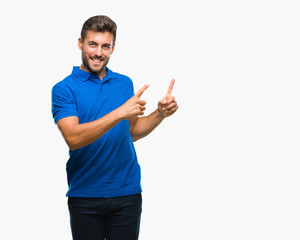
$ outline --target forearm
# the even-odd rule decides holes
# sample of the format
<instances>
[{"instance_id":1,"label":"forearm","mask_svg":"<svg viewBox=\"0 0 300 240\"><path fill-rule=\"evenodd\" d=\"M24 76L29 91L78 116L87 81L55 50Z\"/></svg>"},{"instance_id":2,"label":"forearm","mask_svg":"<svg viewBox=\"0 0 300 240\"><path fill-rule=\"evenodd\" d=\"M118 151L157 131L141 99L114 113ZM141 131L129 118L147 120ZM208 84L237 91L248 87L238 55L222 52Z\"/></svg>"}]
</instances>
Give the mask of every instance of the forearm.
<instances>
[{"instance_id":1,"label":"forearm","mask_svg":"<svg viewBox=\"0 0 300 240\"><path fill-rule=\"evenodd\" d=\"M79 148L84 147L96 141L109 130L119 123L122 119L119 114L117 110L115 110L110 113L98 119L91 122L79 124L78 119L72 124L68 123L68 127L63 127L63 128L58 125L62 131L62 133L68 145L71 150L75 150Z\"/></svg>"},{"instance_id":2,"label":"forearm","mask_svg":"<svg viewBox=\"0 0 300 240\"><path fill-rule=\"evenodd\" d=\"M137 140L142 138L146 136L152 132L163 120L165 117L160 114L158 110L156 110L148 116L146 117L140 117L135 120L132 127L131 128L131 134L133 141L137 141Z\"/></svg>"}]
</instances>

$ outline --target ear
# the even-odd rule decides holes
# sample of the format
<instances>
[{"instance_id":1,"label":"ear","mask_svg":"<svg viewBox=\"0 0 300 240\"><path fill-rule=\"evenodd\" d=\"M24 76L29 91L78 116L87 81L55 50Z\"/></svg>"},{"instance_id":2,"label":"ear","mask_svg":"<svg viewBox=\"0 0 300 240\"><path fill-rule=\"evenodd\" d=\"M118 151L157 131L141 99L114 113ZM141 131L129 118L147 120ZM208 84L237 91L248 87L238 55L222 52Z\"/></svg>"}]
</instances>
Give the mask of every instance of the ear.
<instances>
[{"instance_id":1,"label":"ear","mask_svg":"<svg viewBox=\"0 0 300 240\"><path fill-rule=\"evenodd\" d=\"M113 54L115 47L115 42L112 47L110 55Z\"/></svg>"},{"instance_id":2,"label":"ear","mask_svg":"<svg viewBox=\"0 0 300 240\"><path fill-rule=\"evenodd\" d=\"M78 47L81 51L83 48L83 42L81 37L79 37L78 40Z\"/></svg>"}]
</instances>

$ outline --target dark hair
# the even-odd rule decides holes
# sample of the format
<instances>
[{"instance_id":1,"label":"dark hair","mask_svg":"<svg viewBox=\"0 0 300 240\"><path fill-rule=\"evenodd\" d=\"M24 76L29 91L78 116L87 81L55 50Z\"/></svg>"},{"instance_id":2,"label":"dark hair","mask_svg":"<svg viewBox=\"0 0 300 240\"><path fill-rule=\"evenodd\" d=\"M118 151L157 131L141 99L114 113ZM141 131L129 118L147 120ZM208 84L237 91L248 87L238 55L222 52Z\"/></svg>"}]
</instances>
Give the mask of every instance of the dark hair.
<instances>
[{"instance_id":1,"label":"dark hair","mask_svg":"<svg viewBox=\"0 0 300 240\"><path fill-rule=\"evenodd\" d=\"M87 31L90 30L97 32L108 32L112 33L114 37L113 42L114 45L116 38L116 34L117 26L115 22L108 17L103 15L99 15L90 18L87 20L85 22L82 27L81 34L81 38L83 42L85 38Z\"/></svg>"}]
</instances>

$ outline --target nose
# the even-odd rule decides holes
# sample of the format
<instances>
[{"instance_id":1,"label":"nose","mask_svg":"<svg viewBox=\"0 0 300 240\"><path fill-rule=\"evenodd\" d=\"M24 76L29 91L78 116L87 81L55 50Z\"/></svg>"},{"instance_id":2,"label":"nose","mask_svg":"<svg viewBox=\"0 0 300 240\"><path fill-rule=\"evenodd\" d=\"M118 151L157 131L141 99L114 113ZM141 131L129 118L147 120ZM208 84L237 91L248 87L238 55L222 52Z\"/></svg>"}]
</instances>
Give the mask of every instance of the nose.
<instances>
[{"instance_id":1,"label":"nose","mask_svg":"<svg viewBox=\"0 0 300 240\"><path fill-rule=\"evenodd\" d=\"M102 50L101 46L100 46L96 48L96 50L95 54L97 57L101 57L102 55Z\"/></svg>"}]
</instances>

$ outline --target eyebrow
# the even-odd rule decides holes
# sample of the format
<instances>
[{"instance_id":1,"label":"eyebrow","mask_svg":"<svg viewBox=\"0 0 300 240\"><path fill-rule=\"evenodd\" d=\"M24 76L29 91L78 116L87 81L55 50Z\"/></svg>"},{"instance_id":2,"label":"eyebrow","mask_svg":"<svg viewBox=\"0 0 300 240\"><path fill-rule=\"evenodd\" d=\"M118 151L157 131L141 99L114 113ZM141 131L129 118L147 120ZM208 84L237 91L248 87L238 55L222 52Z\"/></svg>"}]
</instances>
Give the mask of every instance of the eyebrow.
<instances>
[{"instance_id":1,"label":"eyebrow","mask_svg":"<svg viewBox=\"0 0 300 240\"><path fill-rule=\"evenodd\" d=\"M88 44L92 44L90 43L98 45L98 43L94 41L88 41ZM105 43L101 45L105 46L111 46L111 44L109 43Z\"/></svg>"}]
</instances>

